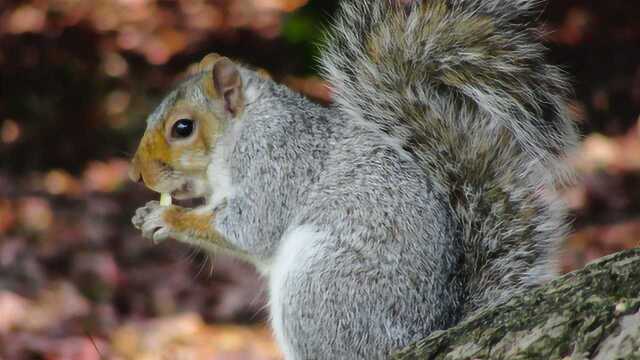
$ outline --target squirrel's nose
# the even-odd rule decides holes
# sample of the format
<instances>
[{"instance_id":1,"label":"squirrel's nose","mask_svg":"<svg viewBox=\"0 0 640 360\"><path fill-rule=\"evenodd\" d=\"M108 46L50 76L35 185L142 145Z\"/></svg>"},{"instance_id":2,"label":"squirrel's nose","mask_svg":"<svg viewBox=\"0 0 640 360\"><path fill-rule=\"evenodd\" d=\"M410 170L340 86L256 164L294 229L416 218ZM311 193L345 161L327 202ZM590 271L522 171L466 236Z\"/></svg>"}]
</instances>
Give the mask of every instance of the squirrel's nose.
<instances>
[{"instance_id":1,"label":"squirrel's nose","mask_svg":"<svg viewBox=\"0 0 640 360\"><path fill-rule=\"evenodd\" d=\"M128 173L130 180L134 182L142 182L142 178L141 173L137 166L136 167L135 160L134 160L130 166Z\"/></svg>"}]
</instances>

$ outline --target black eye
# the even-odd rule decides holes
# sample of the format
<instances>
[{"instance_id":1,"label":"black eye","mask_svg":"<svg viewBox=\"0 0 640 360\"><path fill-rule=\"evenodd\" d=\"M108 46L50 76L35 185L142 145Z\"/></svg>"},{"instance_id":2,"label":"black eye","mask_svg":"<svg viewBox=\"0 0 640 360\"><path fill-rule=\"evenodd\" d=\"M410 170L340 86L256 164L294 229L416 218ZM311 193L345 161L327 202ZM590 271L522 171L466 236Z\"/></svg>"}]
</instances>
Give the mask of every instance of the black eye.
<instances>
[{"instance_id":1,"label":"black eye","mask_svg":"<svg viewBox=\"0 0 640 360\"><path fill-rule=\"evenodd\" d=\"M181 119L174 123L171 133L172 138L184 138L188 137L192 134L194 129L194 125L193 120L187 119Z\"/></svg>"}]
</instances>

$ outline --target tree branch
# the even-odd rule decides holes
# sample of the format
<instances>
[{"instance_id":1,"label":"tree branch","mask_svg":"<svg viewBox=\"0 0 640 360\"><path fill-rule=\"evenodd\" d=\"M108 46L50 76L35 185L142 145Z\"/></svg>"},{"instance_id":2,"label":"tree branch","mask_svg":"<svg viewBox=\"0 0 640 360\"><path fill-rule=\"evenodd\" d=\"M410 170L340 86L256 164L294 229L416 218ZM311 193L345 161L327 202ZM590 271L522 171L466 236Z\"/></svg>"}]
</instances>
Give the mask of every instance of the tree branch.
<instances>
[{"instance_id":1,"label":"tree branch","mask_svg":"<svg viewBox=\"0 0 640 360\"><path fill-rule=\"evenodd\" d=\"M399 352L394 358L399 360L416 359L561 359L623 359L640 358L640 249L634 249L606 257L579 270L561 277L531 292L519 296L500 306L491 309L481 310L456 326L444 331L439 331Z\"/></svg>"}]
</instances>

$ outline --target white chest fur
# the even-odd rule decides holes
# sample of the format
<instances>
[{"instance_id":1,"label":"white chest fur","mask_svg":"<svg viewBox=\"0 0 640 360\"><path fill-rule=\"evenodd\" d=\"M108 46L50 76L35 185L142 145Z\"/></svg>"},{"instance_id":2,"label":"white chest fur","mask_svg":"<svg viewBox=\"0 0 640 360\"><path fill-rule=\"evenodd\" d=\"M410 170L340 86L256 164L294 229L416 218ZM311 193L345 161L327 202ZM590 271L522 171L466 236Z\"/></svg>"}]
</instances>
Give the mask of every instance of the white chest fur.
<instances>
[{"instance_id":1,"label":"white chest fur","mask_svg":"<svg viewBox=\"0 0 640 360\"><path fill-rule=\"evenodd\" d=\"M291 297L290 289L295 288L295 273L308 269L313 255L322 243L322 238L326 235L309 225L303 225L288 230L283 237L269 274L270 308L272 326L277 340L287 360L296 359L295 353L289 343L286 329L284 313L289 305L288 301Z\"/></svg>"}]
</instances>

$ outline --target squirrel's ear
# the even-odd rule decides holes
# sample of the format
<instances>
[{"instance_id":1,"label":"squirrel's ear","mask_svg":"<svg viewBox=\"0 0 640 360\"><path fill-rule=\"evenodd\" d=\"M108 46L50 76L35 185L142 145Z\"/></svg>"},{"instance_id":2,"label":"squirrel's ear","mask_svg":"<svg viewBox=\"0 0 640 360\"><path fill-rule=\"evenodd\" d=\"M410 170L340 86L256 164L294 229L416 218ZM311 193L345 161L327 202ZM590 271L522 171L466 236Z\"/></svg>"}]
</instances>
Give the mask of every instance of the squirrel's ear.
<instances>
[{"instance_id":1,"label":"squirrel's ear","mask_svg":"<svg viewBox=\"0 0 640 360\"><path fill-rule=\"evenodd\" d=\"M228 58L222 57L217 60L213 66L212 72L213 82L216 92L222 99L225 105L225 110L235 116L241 111L243 105L242 82L237 66L230 60Z\"/></svg>"},{"instance_id":2,"label":"squirrel's ear","mask_svg":"<svg viewBox=\"0 0 640 360\"><path fill-rule=\"evenodd\" d=\"M199 73L211 71L216 62L220 60L222 56L216 53L210 53L203 58L200 62L191 64L187 69L186 74L187 76L199 74Z\"/></svg>"},{"instance_id":3,"label":"squirrel's ear","mask_svg":"<svg viewBox=\"0 0 640 360\"><path fill-rule=\"evenodd\" d=\"M222 56L216 53L209 53L209 54L203 57L203 58L198 65L198 66L200 72L209 71L213 68L215 64L223 58Z\"/></svg>"}]
</instances>

